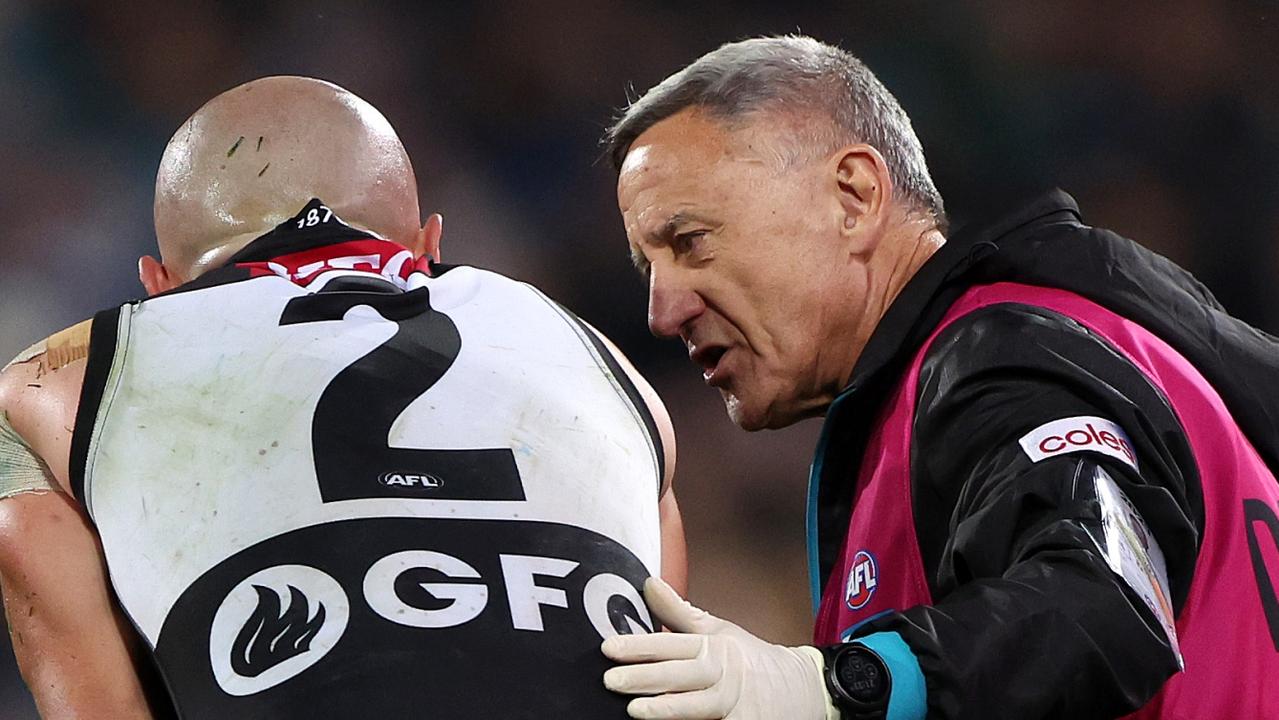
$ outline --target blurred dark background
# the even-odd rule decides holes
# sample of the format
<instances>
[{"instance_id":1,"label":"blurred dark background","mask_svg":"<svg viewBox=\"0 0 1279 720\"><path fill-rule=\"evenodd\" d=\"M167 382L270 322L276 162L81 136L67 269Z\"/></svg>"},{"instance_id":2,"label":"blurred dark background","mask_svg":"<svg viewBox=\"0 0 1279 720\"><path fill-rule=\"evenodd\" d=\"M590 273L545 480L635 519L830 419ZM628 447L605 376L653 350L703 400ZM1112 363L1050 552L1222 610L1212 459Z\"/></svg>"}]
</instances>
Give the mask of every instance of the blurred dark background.
<instances>
[{"instance_id":1,"label":"blurred dark background","mask_svg":"<svg viewBox=\"0 0 1279 720\"><path fill-rule=\"evenodd\" d=\"M446 261L486 266L537 284L613 337L652 380L671 409L680 443L677 481L688 527L694 601L780 642L804 642L810 617L803 543L804 487L818 423L751 436L734 429L678 343L658 343L646 333L644 287L631 269L614 200L614 173L600 157L597 138L619 106L694 58L731 39L800 31L852 50L880 75L911 115L956 226L1029 190L1059 185L1075 194L1088 221L1129 235L1195 271L1234 313L1273 333L1279 324L1279 1L1171 0L1158 3L995 0L980 2L824 2L791 9L779 2L341 2L278 0L273 2L0 0L0 357L6 359L50 333L139 294L134 259L154 249L150 199L157 160L172 131L208 98L243 81L270 74L305 74L337 82L379 106L401 133L419 174L424 210L444 213ZM6 647L0 649L0 718L35 718Z\"/></svg>"}]
</instances>

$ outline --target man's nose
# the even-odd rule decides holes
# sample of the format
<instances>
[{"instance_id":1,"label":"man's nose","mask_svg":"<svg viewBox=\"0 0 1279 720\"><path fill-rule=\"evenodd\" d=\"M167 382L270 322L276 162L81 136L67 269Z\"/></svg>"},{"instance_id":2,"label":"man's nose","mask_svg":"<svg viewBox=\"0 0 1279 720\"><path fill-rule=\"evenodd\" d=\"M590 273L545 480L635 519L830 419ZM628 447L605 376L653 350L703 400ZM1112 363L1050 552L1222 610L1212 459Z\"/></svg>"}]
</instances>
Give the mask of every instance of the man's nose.
<instances>
[{"instance_id":1,"label":"man's nose","mask_svg":"<svg viewBox=\"0 0 1279 720\"><path fill-rule=\"evenodd\" d=\"M705 310L705 306L699 294L691 289L669 281L654 271L650 278L648 313L649 330L658 337L677 337L689 322L697 317Z\"/></svg>"}]
</instances>

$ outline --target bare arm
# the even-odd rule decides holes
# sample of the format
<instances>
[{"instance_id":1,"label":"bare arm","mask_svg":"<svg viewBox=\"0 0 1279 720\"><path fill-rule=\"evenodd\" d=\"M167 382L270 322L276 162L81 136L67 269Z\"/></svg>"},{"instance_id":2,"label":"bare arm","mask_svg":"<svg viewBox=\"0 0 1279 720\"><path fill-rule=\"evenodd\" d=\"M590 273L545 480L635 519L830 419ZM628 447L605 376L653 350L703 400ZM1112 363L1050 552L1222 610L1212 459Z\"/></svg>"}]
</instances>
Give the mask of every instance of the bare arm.
<instances>
[{"instance_id":1,"label":"bare arm","mask_svg":"<svg viewBox=\"0 0 1279 720\"><path fill-rule=\"evenodd\" d=\"M61 492L27 493L0 500L0 583L14 651L23 676L34 697L42 718L48 720L64 718L152 718L134 665L136 636L111 599L97 538L70 498Z\"/></svg>"},{"instance_id":2,"label":"bare arm","mask_svg":"<svg viewBox=\"0 0 1279 720\"><path fill-rule=\"evenodd\" d=\"M663 579L682 596L687 596L688 578L686 544L682 518L673 490L668 490L659 501L659 514L661 526L662 552L662 563L661 574Z\"/></svg>"},{"instance_id":3,"label":"bare arm","mask_svg":"<svg viewBox=\"0 0 1279 720\"><path fill-rule=\"evenodd\" d=\"M26 445L7 448L40 459L52 489L40 492L23 492L0 499L0 585L16 658L43 718L151 718L135 664L141 642L112 599L101 548L95 532L73 499L65 492L71 432L84 370L83 359L62 365L41 353L27 361L13 365L0 374L0 407Z\"/></svg>"}]
</instances>

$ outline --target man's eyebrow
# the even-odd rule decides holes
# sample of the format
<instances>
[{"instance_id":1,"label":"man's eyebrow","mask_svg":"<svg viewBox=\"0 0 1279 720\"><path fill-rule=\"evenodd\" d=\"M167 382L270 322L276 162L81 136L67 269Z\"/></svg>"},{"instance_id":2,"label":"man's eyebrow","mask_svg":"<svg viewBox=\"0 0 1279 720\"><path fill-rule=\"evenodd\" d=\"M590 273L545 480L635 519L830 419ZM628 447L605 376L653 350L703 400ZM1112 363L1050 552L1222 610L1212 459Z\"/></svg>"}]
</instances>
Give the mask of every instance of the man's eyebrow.
<instances>
[{"instance_id":1,"label":"man's eyebrow","mask_svg":"<svg viewBox=\"0 0 1279 720\"><path fill-rule=\"evenodd\" d=\"M681 227L689 222L706 223L713 222L696 212L680 210L674 213L657 227L656 232L644 235L643 243L652 245L661 246L669 244L674 241L676 235ZM651 265L636 245L631 245L630 254L633 266L643 275L647 277Z\"/></svg>"},{"instance_id":2,"label":"man's eyebrow","mask_svg":"<svg viewBox=\"0 0 1279 720\"><path fill-rule=\"evenodd\" d=\"M672 238L680 227L690 222L710 222L696 212L676 211L662 226L662 237L667 239Z\"/></svg>"},{"instance_id":3,"label":"man's eyebrow","mask_svg":"<svg viewBox=\"0 0 1279 720\"><path fill-rule=\"evenodd\" d=\"M674 235L678 227L687 222L690 216L683 211L679 211L670 216L663 224L661 228L661 234L663 238L669 238Z\"/></svg>"}]
</instances>

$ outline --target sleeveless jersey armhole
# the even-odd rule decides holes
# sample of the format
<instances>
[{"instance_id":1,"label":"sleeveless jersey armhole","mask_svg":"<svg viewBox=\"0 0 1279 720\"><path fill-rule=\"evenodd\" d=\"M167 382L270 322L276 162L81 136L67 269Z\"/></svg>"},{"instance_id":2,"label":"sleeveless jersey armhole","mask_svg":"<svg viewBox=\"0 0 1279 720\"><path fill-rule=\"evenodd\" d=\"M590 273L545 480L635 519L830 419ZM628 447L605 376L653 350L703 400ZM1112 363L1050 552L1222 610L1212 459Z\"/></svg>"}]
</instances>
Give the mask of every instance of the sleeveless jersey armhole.
<instances>
[{"instance_id":1,"label":"sleeveless jersey armhole","mask_svg":"<svg viewBox=\"0 0 1279 720\"><path fill-rule=\"evenodd\" d=\"M657 424L642 395L612 353L592 328L568 309L551 299L535 288L528 286L570 326L601 367L612 379L620 397L624 399L648 439L656 474L656 489L659 497L663 494L666 469L665 449Z\"/></svg>"},{"instance_id":2,"label":"sleeveless jersey armhole","mask_svg":"<svg viewBox=\"0 0 1279 720\"><path fill-rule=\"evenodd\" d=\"M82 505L91 520L93 515L88 493L92 473L93 457L97 449L98 430L109 409L118 382L128 344L129 323L134 306L126 305L117 308L100 312L93 319L87 363L72 438L70 464L70 480L73 497Z\"/></svg>"}]
</instances>

